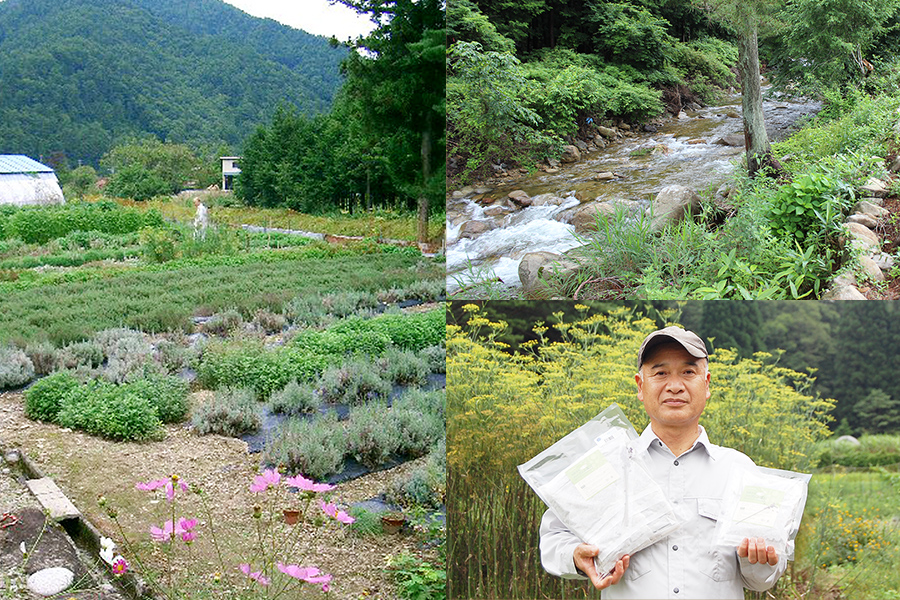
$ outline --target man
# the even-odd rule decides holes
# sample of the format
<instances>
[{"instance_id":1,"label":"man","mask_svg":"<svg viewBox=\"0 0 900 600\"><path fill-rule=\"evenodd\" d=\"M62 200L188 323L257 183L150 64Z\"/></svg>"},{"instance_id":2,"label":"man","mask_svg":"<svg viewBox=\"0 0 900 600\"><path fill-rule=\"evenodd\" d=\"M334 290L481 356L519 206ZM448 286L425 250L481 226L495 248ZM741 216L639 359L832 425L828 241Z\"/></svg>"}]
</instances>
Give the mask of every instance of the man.
<instances>
[{"instance_id":1,"label":"man","mask_svg":"<svg viewBox=\"0 0 900 600\"><path fill-rule=\"evenodd\" d=\"M634 445L636 451L645 454L651 474L672 504L683 525L668 537L630 556L623 556L610 574L597 574L593 560L600 549L579 540L550 509L543 515L540 542L543 567L551 574L571 578L589 578L596 588L603 590L603 598L744 599L743 588L761 591L771 588L786 568L786 560L762 539L745 539L735 548L714 545L716 522L722 510L721 501L729 475L738 467L753 464L751 459L736 450L713 445L698 421L710 396L708 358L704 343L695 333L676 327L667 327L646 337L639 351L637 381L638 396L651 421Z\"/></svg>"},{"instance_id":2,"label":"man","mask_svg":"<svg viewBox=\"0 0 900 600\"><path fill-rule=\"evenodd\" d=\"M196 214L193 222L195 238L205 239L205 235L208 224L208 210L199 197L195 195L194 200L194 204L196 208Z\"/></svg>"}]
</instances>

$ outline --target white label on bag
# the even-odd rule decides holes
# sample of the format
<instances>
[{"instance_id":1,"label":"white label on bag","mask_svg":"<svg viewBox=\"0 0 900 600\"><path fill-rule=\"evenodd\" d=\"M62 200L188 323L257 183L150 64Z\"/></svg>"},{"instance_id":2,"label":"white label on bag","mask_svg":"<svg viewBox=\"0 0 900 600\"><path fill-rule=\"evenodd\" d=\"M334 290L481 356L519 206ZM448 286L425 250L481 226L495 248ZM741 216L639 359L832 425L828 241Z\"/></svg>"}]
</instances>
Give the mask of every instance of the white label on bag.
<instances>
[{"instance_id":1,"label":"white label on bag","mask_svg":"<svg viewBox=\"0 0 900 600\"><path fill-rule=\"evenodd\" d=\"M785 491L761 486L744 486L734 517L735 522L772 528L776 525L778 518L779 506L784 501Z\"/></svg>"},{"instance_id":2,"label":"white label on bag","mask_svg":"<svg viewBox=\"0 0 900 600\"><path fill-rule=\"evenodd\" d=\"M589 499L619 479L619 475L615 468L611 465L599 448L595 448L581 457L578 461L563 471L564 474L580 493L585 500Z\"/></svg>"}]
</instances>

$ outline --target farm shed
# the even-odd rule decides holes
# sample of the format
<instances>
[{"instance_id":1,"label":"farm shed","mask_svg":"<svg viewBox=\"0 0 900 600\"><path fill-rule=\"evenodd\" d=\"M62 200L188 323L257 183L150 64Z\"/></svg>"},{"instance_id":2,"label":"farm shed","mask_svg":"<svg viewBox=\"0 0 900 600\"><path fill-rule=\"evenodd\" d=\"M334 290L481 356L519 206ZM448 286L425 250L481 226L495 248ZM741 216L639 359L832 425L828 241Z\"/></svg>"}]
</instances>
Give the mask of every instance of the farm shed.
<instances>
[{"instance_id":1,"label":"farm shed","mask_svg":"<svg viewBox=\"0 0 900 600\"><path fill-rule=\"evenodd\" d=\"M233 190L234 177L236 177L241 171L238 165L238 161L242 158L238 156L226 156L224 157L220 157L222 168L222 190L226 191Z\"/></svg>"},{"instance_id":2,"label":"farm shed","mask_svg":"<svg viewBox=\"0 0 900 600\"><path fill-rule=\"evenodd\" d=\"M64 204L64 197L55 173L53 169L23 155L0 155L0 204L10 204L20 206L38 204Z\"/></svg>"}]
</instances>

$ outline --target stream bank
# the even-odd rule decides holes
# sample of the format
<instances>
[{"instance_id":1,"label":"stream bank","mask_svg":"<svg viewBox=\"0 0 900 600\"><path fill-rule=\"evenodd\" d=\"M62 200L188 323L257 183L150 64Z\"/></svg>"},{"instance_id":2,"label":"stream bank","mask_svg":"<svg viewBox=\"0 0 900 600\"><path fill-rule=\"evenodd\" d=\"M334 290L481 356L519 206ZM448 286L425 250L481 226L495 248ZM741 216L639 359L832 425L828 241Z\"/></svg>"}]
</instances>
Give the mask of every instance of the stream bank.
<instances>
[{"instance_id":1,"label":"stream bank","mask_svg":"<svg viewBox=\"0 0 900 600\"><path fill-rule=\"evenodd\" d=\"M662 189L677 185L694 191L715 190L730 179L743 153L743 140L740 95L728 96L721 105L681 113L658 126L610 130L597 127L597 135L592 140L575 140L577 152L570 152L577 161L548 166L543 170L452 192L447 198L447 294L465 295L468 286L479 281L496 280L513 296L521 294L520 264L527 254L542 253L559 255L584 245L585 224L592 223L601 205L619 207L634 217L647 210ZM768 134L772 140L784 139L802 118L821 110L819 102L790 100L773 93L764 104ZM520 190L523 203L515 201Z\"/></svg>"}]
</instances>

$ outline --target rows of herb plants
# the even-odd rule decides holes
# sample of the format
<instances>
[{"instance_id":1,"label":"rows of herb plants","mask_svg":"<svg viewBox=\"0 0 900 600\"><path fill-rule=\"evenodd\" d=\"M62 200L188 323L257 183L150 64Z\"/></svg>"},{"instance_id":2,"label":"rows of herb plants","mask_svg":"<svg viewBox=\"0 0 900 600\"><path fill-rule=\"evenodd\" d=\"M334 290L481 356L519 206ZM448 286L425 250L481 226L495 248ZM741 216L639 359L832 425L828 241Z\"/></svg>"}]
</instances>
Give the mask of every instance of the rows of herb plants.
<instances>
[{"instance_id":1,"label":"rows of herb plants","mask_svg":"<svg viewBox=\"0 0 900 600\"><path fill-rule=\"evenodd\" d=\"M382 491L386 502L421 517L415 523L442 547L443 525L423 516L443 506L446 474L443 376L445 319L443 305L427 307L445 296L442 260L423 256L417 249L383 245L372 239L338 247L301 237L212 227L202 237L186 224L164 220L156 210L145 211L102 201L53 208L4 209L0 239L0 390L28 386L22 396L27 417L116 441L154 441L166 437L165 423L190 423L196 434L242 435L261 429L270 439L259 459L286 472L322 479L343 472L345 463L373 470L423 457L403 480ZM443 591L442 569L402 552L393 568L400 588L426 573L434 595ZM47 232L37 237L22 232L31 230L19 222ZM361 508L356 518L374 518Z\"/></svg>"}]
</instances>

